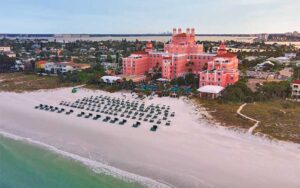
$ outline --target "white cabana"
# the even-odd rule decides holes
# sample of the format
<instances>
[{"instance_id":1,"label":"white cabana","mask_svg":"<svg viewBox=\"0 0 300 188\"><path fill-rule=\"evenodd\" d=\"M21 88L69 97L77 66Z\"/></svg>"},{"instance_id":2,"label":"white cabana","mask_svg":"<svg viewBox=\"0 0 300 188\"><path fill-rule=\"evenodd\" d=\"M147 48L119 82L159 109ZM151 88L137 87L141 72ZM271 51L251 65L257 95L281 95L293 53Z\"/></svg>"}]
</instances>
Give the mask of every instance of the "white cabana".
<instances>
[{"instance_id":1,"label":"white cabana","mask_svg":"<svg viewBox=\"0 0 300 188\"><path fill-rule=\"evenodd\" d=\"M101 80L106 83L110 83L110 84L114 83L119 80L121 80L121 78L116 76L104 76L100 78L102 79Z\"/></svg>"},{"instance_id":2,"label":"white cabana","mask_svg":"<svg viewBox=\"0 0 300 188\"><path fill-rule=\"evenodd\" d=\"M169 82L170 80L163 78L158 78L157 81L164 82Z\"/></svg>"},{"instance_id":3,"label":"white cabana","mask_svg":"<svg viewBox=\"0 0 300 188\"><path fill-rule=\"evenodd\" d=\"M200 92L200 97L209 97L214 99L215 98L219 97L221 94L221 93L224 89L225 88L221 86L211 85L205 85L207 86L200 87L198 90L199 94Z\"/></svg>"}]
</instances>

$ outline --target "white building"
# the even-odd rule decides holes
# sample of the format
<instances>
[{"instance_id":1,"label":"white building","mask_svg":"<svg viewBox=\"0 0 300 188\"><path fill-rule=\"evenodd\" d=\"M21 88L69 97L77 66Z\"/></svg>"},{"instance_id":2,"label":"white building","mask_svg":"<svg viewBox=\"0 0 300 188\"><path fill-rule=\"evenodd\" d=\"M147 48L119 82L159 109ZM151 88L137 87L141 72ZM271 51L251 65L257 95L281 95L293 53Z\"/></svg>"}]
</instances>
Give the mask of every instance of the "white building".
<instances>
[{"instance_id":1,"label":"white building","mask_svg":"<svg viewBox=\"0 0 300 188\"><path fill-rule=\"evenodd\" d=\"M285 56L283 56L289 59L293 59L297 57L297 54L295 53L285 53Z\"/></svg>"},{"instance_id":2,"label":"white building","mask_svg":"<svg viewBox=\"0 0 300 188\"><path fill-rule=\"evenodd\" d=\"M9 52L4 53L9 57L12 58L16 58L16 53L15 53L11 51Z\"/></svg>"},{"instance_id":3,"label":"white building","mask_svg":"<svg viewBox=\"0 0 300 188\"><path fill-rule=\"evenodd\" d=\"M11 51L11 47L7 46L0 46L0 52L10 52Z\"/></svg>"},{"instance_id":4,"label":"white building","mask_svg":"<svg viewBox=\"0 0 300 188\"><path fill-rule=\"evenodd\" d=\"M273 66L276 65L270 61L265 61L265 62L258 64L257 64L255 68L257 69L255 70L264 70L262 69L268 65Z\"/></svg>"},{"instance_id":5,"label":"white building","mask_svg":"<svg viewBox=\"0 0 300 188\"><path fill-rule=\"evenodd\" d=\"M73 72L76 69L72 66L71 66L69 62L61 62L57 63L51 62L49 62L45 64L45 72L50 73L56 74L59 73Z\"/></svg>"},{"instance_id":6,"label":"white building","mask_svg":"<svg viewBox=\"0 0 300 188\"><path fill-rule=\"evenodd\" d=\"M207 86L200 87L198 90L199 94L200 92L200 97L212 98L213 99L220 97L222 92L224 89L225 88L221 86L211 85L205 85Z\"/></svg>"},{"instance_id":7,"label":"white building","mask_svg":"<svg viewBox=\"0 0 300 188\"><path fill-rule=\"evenodd\" d=\"M275 62L279 64L283 64L290 63L290 59L286 57L276 57L278 58L270 57L272 58L268 58L267 61L270 61Z\"/></svg>"},{"instance_id":8,"label":"white building","mask_svg":"<svg viewBox=\"0 0 300 188\"><path fill-rule=\"evenodd\" d=\"M106 83L112 84L118 81L121 81L122 80L121 77L113 76L105 76L101 77L101 80Z\"/></svg>"},{"instance_id":9,"label":"white building","mask_svg":"<svg viewBox=\"0 0 300 188\"><path fill-rule=\"evenodd\" d=\"M292 98L300 99L300 79L298 80L296 80L291 83L292 93Z\"/></svg>"},{"instance_id":10,"label":"white building","mask_svg":"<svg viewBox=\"0 0 300 188\"><path fill-rule=\"evenodd\" d=\"M20 71L24 70L25 68L24 63L20 60L16 60L15 63L15 67L14 65L15 70Z\"/></svg>"},{"instance_id":11,"label":"white building","mask_svg":"<svg viewBox=\"0 0 300 188\"><path fill-rule=\"evenodd\" d=\"M59 73L65 73L69 72L78 71L85 69L90 68L90 65L86 64L80 64L68 62L60 62L56 63L52 62L47 62L45 65L45 72L48 73L56 74Z\"/></svg>"},{"instance_id":12,"label":"white building","mask_svg":"<svg viewBox=\"0 0 300 188\"><path fill-rule=\"evenodd\" d=\"M59 62L61 63L56 63L55 69L55 73L60 73L58 72L63 73L72 72L76 69L68 62Z\"/></svg>"},{"instance_id":13,"label":"white building","mask_svg":"<svg viewBox=\"0 0 300 188\"><path fill-rule=\"evenodd\" d=\"M54 62L48 62L46 63L45 64L45 72L49 73L53 72L51 73L54 73L55 68L54 70L55 64Z\"/></svg>"}]
</instances>

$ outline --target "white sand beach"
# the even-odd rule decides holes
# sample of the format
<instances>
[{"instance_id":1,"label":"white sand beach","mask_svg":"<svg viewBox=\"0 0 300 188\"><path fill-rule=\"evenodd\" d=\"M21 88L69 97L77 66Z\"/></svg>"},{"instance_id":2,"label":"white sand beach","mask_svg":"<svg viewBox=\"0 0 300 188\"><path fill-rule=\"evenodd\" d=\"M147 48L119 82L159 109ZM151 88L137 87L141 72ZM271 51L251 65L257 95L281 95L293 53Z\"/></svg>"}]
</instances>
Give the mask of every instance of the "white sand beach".
<instances>
[{"instance_id":1,"label":"white sand beach","mask_svg":"<svg viewBox=\"0 0 300 188\"><path fill-rule=\"evenodd\" d=\"M72 95L70 88L40 91L19 94L4 92L0 92L0 131L27 138L52 146L60 150L111 166L124 171L150 178L158 182L164 182L173 187L196 188L286 188L300 188L300 145L282 142L276 142L226 129L222 127L212 126L206 119L201 119L201 115L197 114L194 106L182 99L164 98L144 99L146 105L151 103L170 105L170 111L174 111L176 115L172 120L171 126L159 125L158 130L154 132L148 131L153 123L145 123L141 121L142 125L137 128L131 128L132 123L136 120L130 120L122 126L101 121L76 117L76 114L84 110L74 109L75 113L70 115L61 114L34 109L35 106L41 103L55 106L59 106L60 100L73 102L80 98L99 95L105 95L123 98L125 94L119 93L112 94L105 92L82 89ZM162 186L148 183L149 187ZM127 93L125 98L130 99L131 95ZM91 112L96 115L102 113Z\"/></svg>"}]
</instances>

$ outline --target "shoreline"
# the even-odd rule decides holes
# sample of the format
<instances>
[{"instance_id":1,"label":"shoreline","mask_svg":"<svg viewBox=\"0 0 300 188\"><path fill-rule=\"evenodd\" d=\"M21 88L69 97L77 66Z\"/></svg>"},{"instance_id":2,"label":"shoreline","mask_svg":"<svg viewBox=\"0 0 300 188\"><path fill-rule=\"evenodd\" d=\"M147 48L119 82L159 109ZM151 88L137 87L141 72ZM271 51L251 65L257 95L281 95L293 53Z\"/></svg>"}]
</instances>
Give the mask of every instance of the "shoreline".
<instances>
[{"instance_id":1,"label":"shoreline","mask_svg":"<svg viewBox=\"0 0 300 188\"><path fill-rule=\"evenodd\" d=\"M63 151L53 146L34 140L30 138L27 138L16 135L11 134L0 130L0 136L17 141L20 141L24 143L29 144L36 147L40 147L49 151L55 153L72 160L79 162L92 170L96 173L107 175L125 181L132 183L130 182L135 182L139 184L150 188L154 187L165 188L169 188L172 186L165 185L161 182L157 182L149 178L140 176L139 175L130 173L105 164L103 164L97 161L93 161L92 159L82 157L78 155Z\"/></svg>"},{"instance_id":2,"label":"shoreline","mask_svg":"<svg viewBox=\"0 0 300 188\"><path fill-rule=\"evenodd\" d=\"M102 91L94 91L82 88L77 94L72 94L69 87L64 89L47 90L17 94L0 92L0 96L3 100L0 104L0 130L16 135L38 141L54 147L66 152L77 155L86 159L91 158L95 161L135 174L160 182L166 182L177 187L255 187L279 187L285 185L296 188L300 183L298 177L300 166L299 144L270 142L266 139L240 133L218 126L200 118L196 113L201 113L201 110L195 111L193 106L182 99L163 98L145 99L146 104L154 103L167 104L177 113L171 127L160 127L156 133L149 132L150 125L144 123L139 129L134 129L127 125L122 127L101 122L45 112L33 109L35 105L41 103L56 105L62 100L73 101L78 98L86 96L103 94L116 97L122 97L121 93L109 93ZM130 94L126 94L128 99L134 100ZM282 175L281 171L288 172Z\"/></svg>"}]
</instances>

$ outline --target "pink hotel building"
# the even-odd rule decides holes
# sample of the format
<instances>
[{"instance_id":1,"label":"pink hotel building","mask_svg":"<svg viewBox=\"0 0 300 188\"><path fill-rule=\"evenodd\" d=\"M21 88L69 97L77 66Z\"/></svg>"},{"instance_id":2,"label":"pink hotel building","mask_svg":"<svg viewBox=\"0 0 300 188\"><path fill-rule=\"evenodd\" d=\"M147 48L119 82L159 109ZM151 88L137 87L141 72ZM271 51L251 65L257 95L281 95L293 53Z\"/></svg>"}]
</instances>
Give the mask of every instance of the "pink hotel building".
<instances>
[{"instance_id":1,"label":"pink hotel building","mask_svg":"<svg viewBox=\"0 0 300 188\"><path fill-rule=\"evenodd\" d=\"M238 60L236 55L228 52L227 51L224 44L221 44L217 54L205 53L204 52L202 44L196 44L195 39L195 30L188 28L185 33L180 29L173 29L173 33L171 41L165 44L163 52L153 50L152 44L151 42L147 43L145 51L134 52L128 57L123 59L123 75L143 75L147 72L151 72L156 67L161 67L162 71L162 77L169 80L183 76L189 73L198 74L200 79L199 84L200 87L208 85L215 85L225 87L238 81L239 77L238 69Z\"/></svg>"}]
</instances>

